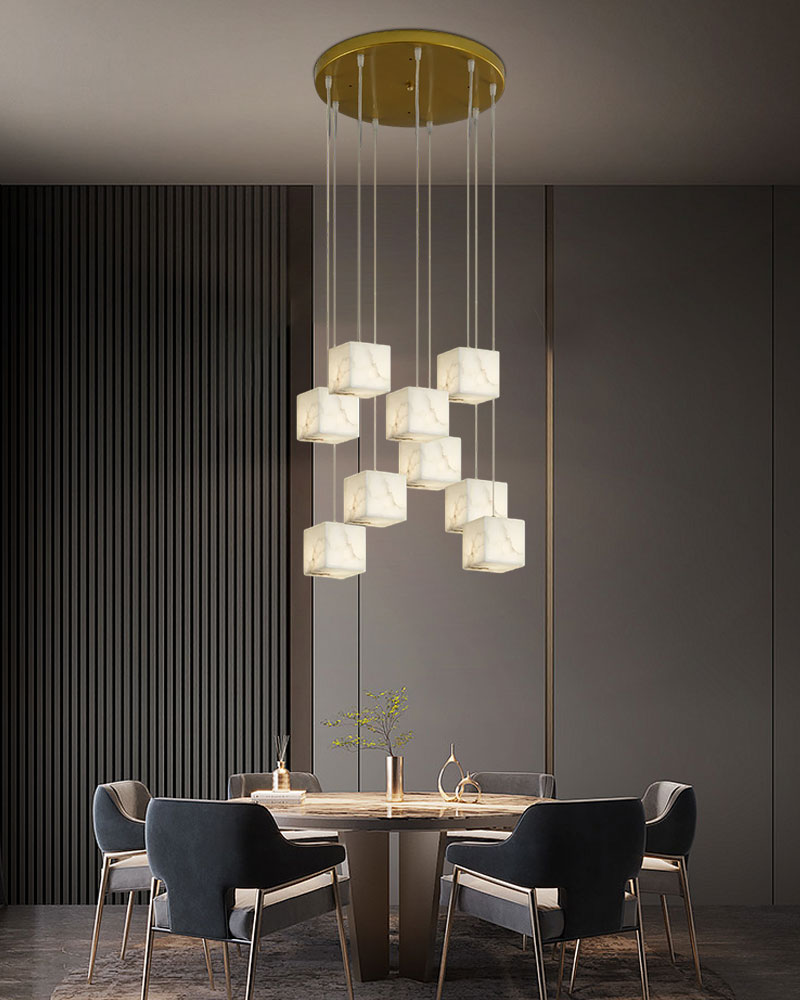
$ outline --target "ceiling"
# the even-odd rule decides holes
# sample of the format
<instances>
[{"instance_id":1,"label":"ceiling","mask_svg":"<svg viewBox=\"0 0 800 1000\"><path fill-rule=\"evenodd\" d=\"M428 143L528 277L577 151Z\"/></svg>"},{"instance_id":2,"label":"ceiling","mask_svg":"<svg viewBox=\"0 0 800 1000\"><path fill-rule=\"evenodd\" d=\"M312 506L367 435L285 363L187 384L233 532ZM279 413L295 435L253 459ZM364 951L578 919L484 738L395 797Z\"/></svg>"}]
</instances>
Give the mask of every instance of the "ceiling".
<instances>
[{"instance_id":1,"label":"ceiling","mask_svg":"<svg viewBox=\"0 0 800 1000\"><path fill-rule=\"evenodd\" d=\"M324 111L311 83L313 62L325 48L348 35L389 27L438 27L474 37L496 50L507 63L507 91L498 107L498 182L503 183L800 183L800 5L794 0L402 0L67 0L0 0L0 181L38 183L318 183L324 180ZM385 130L381 135L380 182L409 183L413 176L413 137L408 130ZM463 177L463 126L443 126L434 137L435 182L460 183ZM354 122L342 122L341 180L353 180Z\"/></svg>"}]
</instances>

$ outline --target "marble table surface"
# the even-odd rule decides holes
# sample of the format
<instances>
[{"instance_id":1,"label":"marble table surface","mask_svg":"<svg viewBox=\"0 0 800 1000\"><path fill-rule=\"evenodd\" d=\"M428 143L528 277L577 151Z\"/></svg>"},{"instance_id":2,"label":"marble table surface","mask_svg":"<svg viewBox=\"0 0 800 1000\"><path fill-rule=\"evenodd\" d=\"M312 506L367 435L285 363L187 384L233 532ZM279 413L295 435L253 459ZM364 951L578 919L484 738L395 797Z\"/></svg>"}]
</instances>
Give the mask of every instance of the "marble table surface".
<instances>
[{"instance_id":1,"label":"marble table surface","mask_svg":"<svg viewBox=\"0 0 800 1000\"><path fill-rule=\"evenodd\" d=\"M437 792L406 792L403 802L387 802L383 793L362 792L322 793L308 792L303 804L263 804L269 809L279 827L364 831L445 830L489 828L508 829L514 826L518 818L529 806L545 800L527 796L483 794L477 803L446 803ZM235 801L251 801L246 798Z\"/></svg>"}]
</instances>

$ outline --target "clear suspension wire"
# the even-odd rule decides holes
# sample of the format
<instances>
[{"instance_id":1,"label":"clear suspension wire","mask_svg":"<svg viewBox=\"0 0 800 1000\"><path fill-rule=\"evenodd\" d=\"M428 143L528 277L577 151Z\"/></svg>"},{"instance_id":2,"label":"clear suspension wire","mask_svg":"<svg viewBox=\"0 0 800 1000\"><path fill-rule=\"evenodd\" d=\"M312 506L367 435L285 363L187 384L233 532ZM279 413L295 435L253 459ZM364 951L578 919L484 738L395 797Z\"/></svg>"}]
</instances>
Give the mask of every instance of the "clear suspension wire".
<instances>
[{"instance_id":1,"label":"clear suspension wire","mask_svg":"<svg viewBox=\"0 0 800 1000\"><path fill-rule=\"evenodd\" d=\"M330 232L331 228L330 209L330 168L331 146L331 97L332 77L327 75L325 79L326 93L326 363L327 361L327 352L330 348L330 300L331 296L330 279Z\"/></svg>"},{"instance_id":2,"label":"clear suspension wire","mask_svg":"<svg viewBox=\"0 0 800 1000\"><path fill-rule=\"evenodd\" d=\"M470 182L470 150L472 119L473 84L475 61L471 58L467 63L469 80L467 125L466 162L466 324L467 346L470 346L470 317L471 307L470 284L471 265L470 256L470 237L471 233L470 218L470 203L471 199Z\"/></svg>"},{"instance_id":3,"label":"clear suspension wire","mask_svg":"<svg viewBox=\"0 0 800 1000\"><path fill-rule=\"evenodd\" d=\"M491 348L495 351L496 335L496 141L495 136L496 114L496 83L491 83L490 88L491 105L490 120L491 172ZM492 398L492 425L491 429L492 437L492 517L496 516L495 494L496 490L495 458L496 442L496 415L495 408L496 400Z\"/></svg>"},{"instance_id":4,"label":"clear suspension wire","mask_svg":"<svg viewBox=\"0 0 800 1000\"><path fill-rule=\"evenodd\" d=\"M332 331L333 347L337 342L337 177L336 160L339 101L334 101L332 105L333 111L333 141L332 164L332 294L333 314Z\"/></svg>"},{"instance_id":5,"label":"clear suspension wire","mask_svg":"<svg viewBox=\"0 0 800 1000\"><path fill-rule=\"evenodd\" d=\"M428 172L427 179L428 193L427 215L428 231L427 235L428 293L427 299L428 321L428 387L432 389L432 144L433 122L428 120L427 124L428 142Z\"/></svg>"},{"instance_id":6,"label":"clear suspension wire","mask_svg":"<svg viewBox=\"0 0 800 1000\"><path fill-rule=\"evenodd\" d=\"M478 231L479 205L479 186L478 167L479 109L474 107L473 112L474 173L474 335L475 347L478 348L479 306L479 235Z\"/></svg>"},{"instance_id":7,"label":"clear suspension wire","mask_svg":"<svg viewBox=\"0 0 800 1000\"><path fill-rule=\"evenodd\" d=\"M332 487L333 509L333 522L336 522L337 508L337 480L336 469L337 445L333 443L332 468Z\"/></svg>"},{"instance_id":8,"label":"clear suspension wire","mask_svg":"<svg viewBox=\"0 0 800 1000\"><path fill-rule=\"evenodd\" d=\"M420 319L420 199L419 191L420 159L419 125L420 117L419 87L421 55L422 51L420 46L416 46L414 50L415 64L415 145L416 149L415 170L415 181L416 267L415 308L415 385L419 387L419 341Z\"/></svg>"},{"instance_id":9,"label":"clear suspension wire","mask_svg":"<svg viewBox=\"0 0 800 1000\"><path fill-rule=\"evenodd\" d=\"M373 134L373 219L373 262L372 274L373 280L373 343L377 343L377 168L378 146L378 128L379 122L378 118L372 118ZM377 397L373 397L373 467L377 471Z\"/></svg>"},{"instance_id":10,"label":"clear suspension wire","mask_svg":"<svg viewBox=\"0 0 800 1000\"><path fill-rule=\"evenodd\" d=\"M361 342L362 320L362 296L361 292L362 272L361 260L362 240L362 216L361 167L363 124L362 115L363 87L363 69L365 57L363 53L357 53L358 77L357 105L358 125L357 174L357 324L357 341Z\"/></svg>"}]
</instances>

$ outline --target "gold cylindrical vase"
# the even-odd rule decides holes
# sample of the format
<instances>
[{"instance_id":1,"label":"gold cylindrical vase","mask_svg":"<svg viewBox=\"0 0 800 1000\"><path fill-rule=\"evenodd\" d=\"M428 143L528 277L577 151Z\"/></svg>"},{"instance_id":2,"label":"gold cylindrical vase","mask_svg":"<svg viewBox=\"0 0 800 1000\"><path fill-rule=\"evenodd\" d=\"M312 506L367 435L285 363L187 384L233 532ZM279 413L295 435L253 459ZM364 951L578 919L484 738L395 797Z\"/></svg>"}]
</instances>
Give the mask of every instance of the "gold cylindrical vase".
<instances>
[{"instance_id":1,"label":"gold cylindrical vase","mask_svg":"<svg viewBox=\"0 0 800 1000\"><path fill-rule=\"evenodd\" d=\"M386 801L395 802L403 801L404 796L403 779L403 756L386 755Z\"/></svg>"}]
</instances>

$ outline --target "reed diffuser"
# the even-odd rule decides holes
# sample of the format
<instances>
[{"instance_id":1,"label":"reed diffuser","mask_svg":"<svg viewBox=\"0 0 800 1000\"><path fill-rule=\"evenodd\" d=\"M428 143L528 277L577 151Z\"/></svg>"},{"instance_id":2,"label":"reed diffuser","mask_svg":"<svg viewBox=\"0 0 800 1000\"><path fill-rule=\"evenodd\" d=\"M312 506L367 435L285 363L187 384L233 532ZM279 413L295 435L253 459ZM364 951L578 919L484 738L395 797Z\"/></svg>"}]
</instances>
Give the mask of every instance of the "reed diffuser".
<instances>
[{"instance_id":1,"label":"reed diffuser","mask_svg":"<svg viewBox=\"0 0 800 1000\"><path fill-rule=\"evenodd\" d=\"M277 767L273 772L273 791L281 791L290 790L290 773L285 765L289 739L289 735L280 735L274 737L274 743L277 760Z\"/></svg>"}]
</instances>

